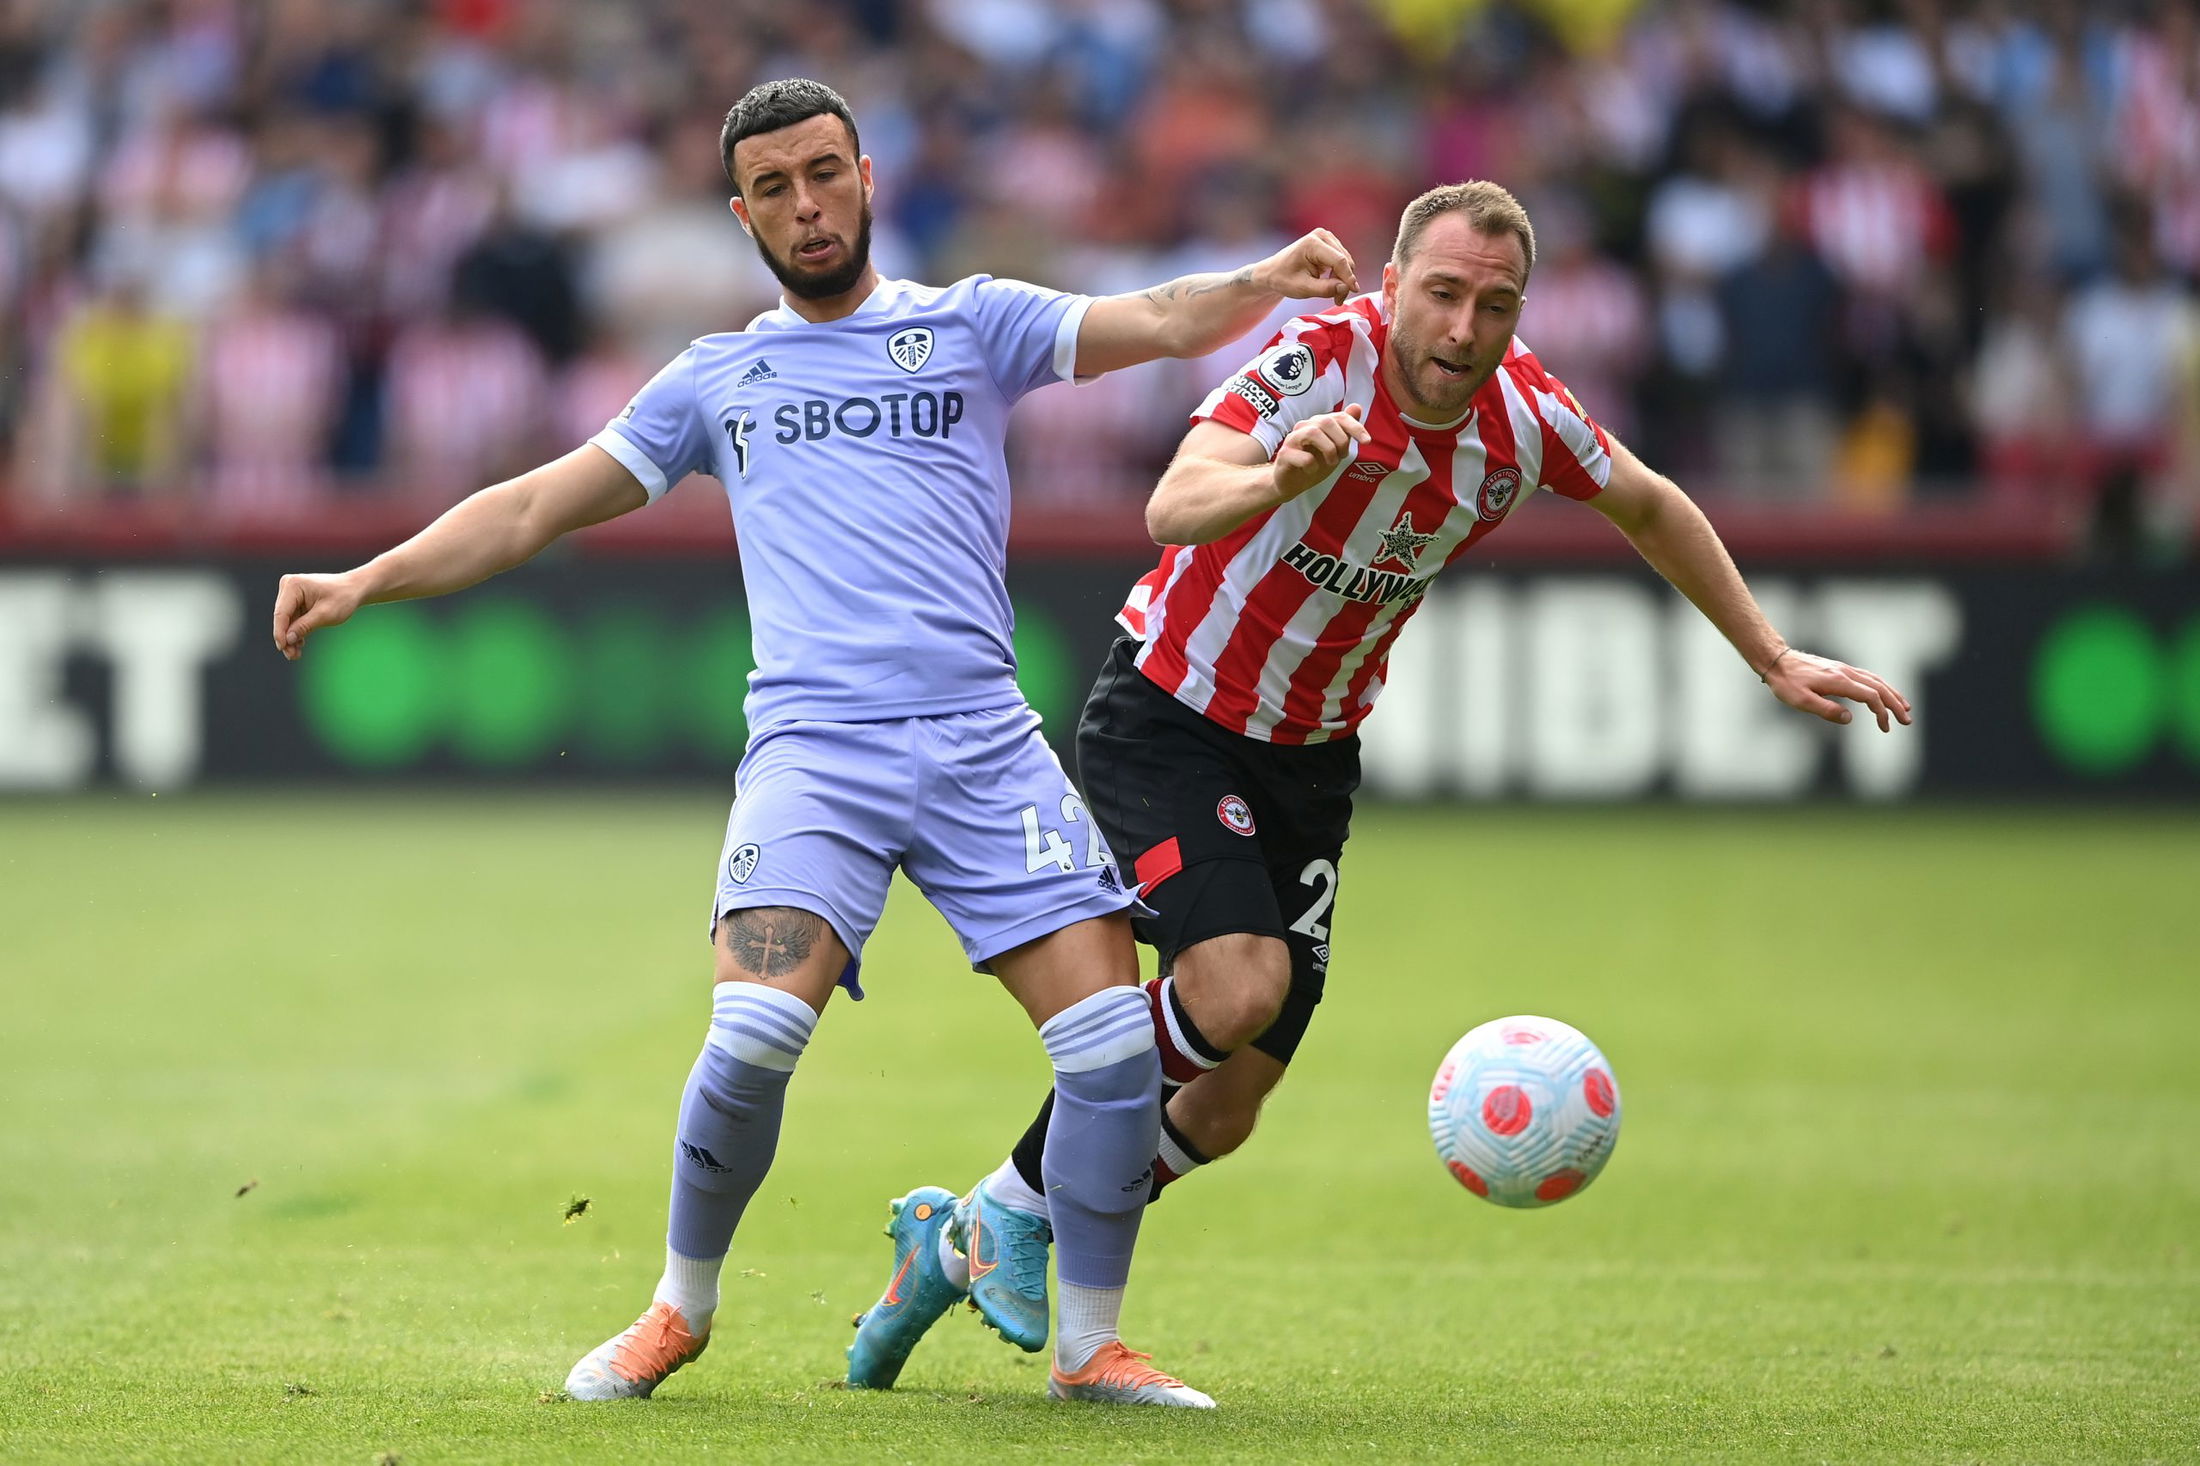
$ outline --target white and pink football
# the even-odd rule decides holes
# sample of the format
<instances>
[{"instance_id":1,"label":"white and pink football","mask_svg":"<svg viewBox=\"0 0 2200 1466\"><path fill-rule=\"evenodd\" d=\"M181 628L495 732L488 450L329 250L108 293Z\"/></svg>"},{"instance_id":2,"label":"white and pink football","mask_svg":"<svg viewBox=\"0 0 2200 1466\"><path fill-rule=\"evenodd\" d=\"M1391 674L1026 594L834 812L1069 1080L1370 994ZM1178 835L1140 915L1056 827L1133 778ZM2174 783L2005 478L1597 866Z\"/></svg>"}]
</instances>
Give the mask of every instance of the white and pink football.
<instances>
[{"instance_id":1,"label":"white and pink football","mask_svg":"<svg viewBox=\"0 0 2200 1466\"><path fill-rule=\"evenodd\" d=\"M1552 1204L1585 1189L1602 1169L1614 1148L1621 1122L1621 1100L1609 1063L1586 1035L1564 1023L1544 1017L1514 1016L1483 1023L1462 1037L1445 1056L1429 1092L1429 1126L1438 1154L1455 1179L1475 1194L1505 1207L1531 1208Z\"/></svg>"}]
</instances>

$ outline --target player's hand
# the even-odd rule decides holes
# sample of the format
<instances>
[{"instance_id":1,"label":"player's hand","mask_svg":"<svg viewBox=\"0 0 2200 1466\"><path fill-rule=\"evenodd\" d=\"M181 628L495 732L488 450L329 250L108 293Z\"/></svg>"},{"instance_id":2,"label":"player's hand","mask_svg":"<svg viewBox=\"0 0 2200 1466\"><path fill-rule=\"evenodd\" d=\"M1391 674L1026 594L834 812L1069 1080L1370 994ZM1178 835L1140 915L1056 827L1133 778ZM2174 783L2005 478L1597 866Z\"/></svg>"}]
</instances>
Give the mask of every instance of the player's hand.
<instances>
[{"instance_id":1,"label":"player's hand","mask_svg":"<svg viewBox=\"0 0 2200 1466\"><path fill-rule=\"evenodd\" d=\"M1764 679L1783 703L1837 724L1848 724L1854 715L1845 702L1858 703L1872 710L1881 731L1890 731L1894 721L1907 726L1912 721L1910 703L1885 680L1870 671L1794 649L1786 649L1777 659Z\"/></svg>"},{"instance_id":2,"label":"player's hand","mask_svg":"<svg viewBox=\"0 0 2200 1466\"><path fill-rule=\"evenodd\" d=\"M1286 299L1323 298L1341 302L1359 290L1353 258L1336 236L1326 229L1316 229L1255 267L1255 281L1265 289Z\"/></svg>"},{"instance_id":3,"label":"player's hand","mask_svg":"<svg viewBox=\"0 0 2200 1466\"><path fill-rule=\"evenodd\" d=\"M1356 444L1369 442L1371 435L1364 423L1364 407L1354 402L1341 411L1321 414L1301 422L1286 435L1271 463L1278 504L1291 501L1325 480L1354 453Z\"/></svg>"},{"instance_id":4,"label":"player's hand","mask_svg":"<svg viewBox=\"0 0 2200 1466\"><path fill-rule=\"evenodd\" d=\"M364 596L349 574L294 574L281 577L273 617L273 638L278 649L288 660L299 660L305 638L317 629L342 623L358 610Z\"/></svg>"}]
</instances>

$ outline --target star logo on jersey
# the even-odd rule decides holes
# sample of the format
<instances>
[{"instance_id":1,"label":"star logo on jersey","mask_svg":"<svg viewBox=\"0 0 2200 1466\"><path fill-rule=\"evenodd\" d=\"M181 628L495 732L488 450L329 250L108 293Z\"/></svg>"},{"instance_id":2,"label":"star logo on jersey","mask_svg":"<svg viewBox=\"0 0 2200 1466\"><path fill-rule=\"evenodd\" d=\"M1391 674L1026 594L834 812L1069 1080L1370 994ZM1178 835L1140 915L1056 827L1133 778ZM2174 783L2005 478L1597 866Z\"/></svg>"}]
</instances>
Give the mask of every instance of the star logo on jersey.
<instances>
[{"instance_id":1,"label":"star logo on jersey","mask_svg":"<svg viewBox=\"0 0 2200 1466\"><path fill-rule=\"evenodd\" d=\"M1422 534L1415 532L1410 511L1401 516L1394 527L1380 535L1378 549L1371 562L1379 566L1386 562L1401 562L1408 570L1417 569L1418 555L1438 538L1434 533Z\"/></svg>"},{"instance_id":2,"label":"star logo on jersey","mask_svg":"<svg viewBox=\"0 0 2200 1466\"><path fill-rule=\"evenodd\" d=\"M914 374L925 365L933 351L934 337L932 329L924 327L913 327L899 331L887 340L887 349L890 359L905 372Z\"/></svg>"},{"instance_id":3,"label":"star logo on jersey","mask_svg":"<svg viewBox=\"0 0 2200 1466\"><path fill-rule=\"evenodd\" d=\"M737 469L740 476L745 478L749 467L749 452L748 433L752 423L751 413L744 409L737 417L726 420L724 426L737 462Z\"/></svg>"}]
</instances>

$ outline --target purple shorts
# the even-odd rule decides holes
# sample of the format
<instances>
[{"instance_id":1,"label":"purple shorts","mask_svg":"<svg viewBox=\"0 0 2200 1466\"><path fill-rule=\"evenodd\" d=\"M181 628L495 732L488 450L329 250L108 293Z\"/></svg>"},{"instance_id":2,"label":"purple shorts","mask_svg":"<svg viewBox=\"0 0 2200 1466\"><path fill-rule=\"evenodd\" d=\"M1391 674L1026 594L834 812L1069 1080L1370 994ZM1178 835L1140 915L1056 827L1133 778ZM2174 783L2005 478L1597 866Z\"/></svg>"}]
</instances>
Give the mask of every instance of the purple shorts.
<instances>
[{"instance_id":1,"label":"purple shorts","mask_svg":"<svg viewBox=\"0 0 2200 1466\"><path fill-rule=\"evenodd\" d=\"M859 999L858 971L864 944L880 916L895 868L901 868L957 933L972 965L982 972L994 956L1084 919L1142 909L1122 884L1112 852L1043 736L1037 713L1021 704L991 710L866 723L798 722L778 726L750 743L738 771L736 796L717 870L711 920L747 907L790 906L826 918L852 955L841 982Z\"/></svg>"}]
</instances>

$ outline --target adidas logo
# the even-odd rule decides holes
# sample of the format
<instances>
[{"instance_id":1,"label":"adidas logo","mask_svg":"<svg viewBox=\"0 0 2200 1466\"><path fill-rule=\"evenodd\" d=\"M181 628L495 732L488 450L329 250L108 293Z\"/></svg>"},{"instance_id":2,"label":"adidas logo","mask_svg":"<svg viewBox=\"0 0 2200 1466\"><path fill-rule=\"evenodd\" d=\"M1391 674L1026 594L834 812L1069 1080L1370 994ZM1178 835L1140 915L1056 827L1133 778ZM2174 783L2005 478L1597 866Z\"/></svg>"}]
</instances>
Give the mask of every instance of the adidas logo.
<instances>
[{"instance_id":1,"label":"adidas logo","mask_svg":"<svg viewBox=\"0 0 2200 1466\"><path fill-rule=\"evenodd\" d=\"M718 1173L728 1173L733 1169L721 1163L708 1149L683 1140L679 1142L679 1148L691 1163L707 1171Z\"/></svg>"},{"instance_id":2,"label":"adidas logo","mask_svg":"<svg viewBox=\"0 0 2200 1466\"><path fill-rule=\"evenodd\" d=\"M735 386L740 387L776 379L777 374L764 360L757 360L738 380Z\"/></svg>"}]
</instances>

